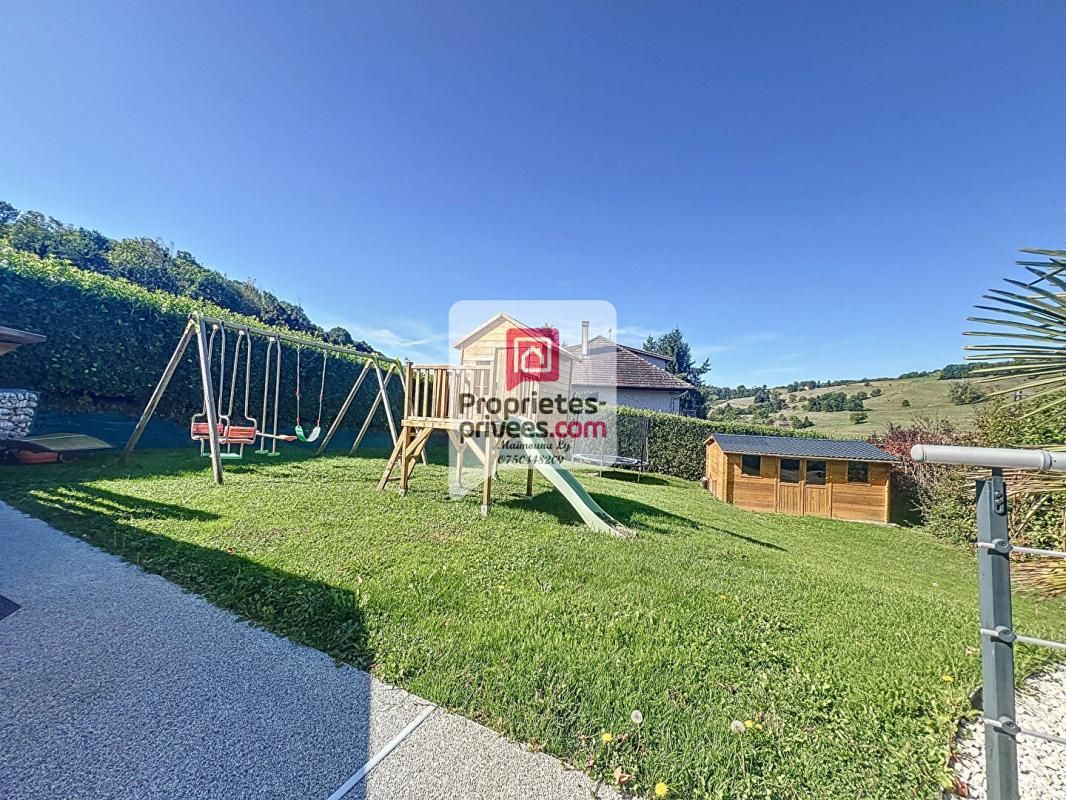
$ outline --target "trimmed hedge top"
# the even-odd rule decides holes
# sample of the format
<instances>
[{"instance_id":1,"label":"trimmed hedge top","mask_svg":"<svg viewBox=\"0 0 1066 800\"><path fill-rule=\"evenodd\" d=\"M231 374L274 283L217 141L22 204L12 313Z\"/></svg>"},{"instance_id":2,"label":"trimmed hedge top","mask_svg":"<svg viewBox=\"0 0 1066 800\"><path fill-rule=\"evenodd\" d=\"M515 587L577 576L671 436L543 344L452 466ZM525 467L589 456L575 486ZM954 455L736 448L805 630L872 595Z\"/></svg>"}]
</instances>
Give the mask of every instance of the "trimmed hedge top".
<instances>
[{"instance_id":1,"label":"trimmed hedge top","mask_svg":"<svg viewBox=\"0 0 1066 800\"><path fill-rule=\"evenodd\" d=\"M153 390L191 314L196 312L237 324L292 335L296 332L263 324L259 319L238 315L206 301L149 290L121 279L83 270L57 259L41 257L12 248L0 239L0 324L46 335L48 341L7 354L0 363L0 384L36 389L44 394L44 404L69 408L89 407L139 411ZM203 405L194 347L190 347L156 412L174 420L184 420ZM337 411L363 364L354 358L338 354L329 360L323 416L326 420ZM285 342L282 358L281 420L294 419L295 347ZM264 347L260 338L253 354L252 386L253 412L261 408ZM359 425L377 388L376 381L366 380L347 419ZM301 360L301 380L317 389L322 367L321 354ZM304 418L315 418L318 398L308 397L304 405ZM394 407L398 407L398 392L390 392Z\"/></svg>"}]
</instances>

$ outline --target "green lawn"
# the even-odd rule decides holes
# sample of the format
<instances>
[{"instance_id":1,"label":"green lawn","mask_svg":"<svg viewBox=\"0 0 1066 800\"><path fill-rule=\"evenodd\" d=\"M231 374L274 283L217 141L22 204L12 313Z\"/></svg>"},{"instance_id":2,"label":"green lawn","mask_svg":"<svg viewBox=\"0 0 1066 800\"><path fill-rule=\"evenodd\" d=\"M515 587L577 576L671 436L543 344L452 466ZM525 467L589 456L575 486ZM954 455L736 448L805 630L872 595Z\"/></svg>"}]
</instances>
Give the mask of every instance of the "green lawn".
<instances>
[{"instance_id":1,"label":"green lawn","mask_svg":"<svg viewBox=\"0 0 1066 800\"><path fill-rule=\"evenodd\" d=\"M283 634L312 645L611 781L616 765L634 776L628 787L641 796L662 780L678 798L936 798L950 737L980 679L973 555L910 530L746 512L720 503L692 484L674 479L582 476L584 483L608 512L642 534L632 541L591 533L544 481L531 501L520 499L525 473L504 473L490 518L480 518L478 499L447 500L445 466L419 467L407 498L374 490L384 459L335 457L228 464L226 486L211 486L207 464L191 451L145 451L126 467L109 458L60 466L0 467L0 498ZM1034 602L1018 599L1019 627L1035 635L1061 638L1066 631L1066 605ZM1020 647L1022 668L1034 669L1038 653ZM730 733L732 720L749 721L744 733ZM629 720L634 709L644 714L640 727Z\"/></svg>"}]
</instances>

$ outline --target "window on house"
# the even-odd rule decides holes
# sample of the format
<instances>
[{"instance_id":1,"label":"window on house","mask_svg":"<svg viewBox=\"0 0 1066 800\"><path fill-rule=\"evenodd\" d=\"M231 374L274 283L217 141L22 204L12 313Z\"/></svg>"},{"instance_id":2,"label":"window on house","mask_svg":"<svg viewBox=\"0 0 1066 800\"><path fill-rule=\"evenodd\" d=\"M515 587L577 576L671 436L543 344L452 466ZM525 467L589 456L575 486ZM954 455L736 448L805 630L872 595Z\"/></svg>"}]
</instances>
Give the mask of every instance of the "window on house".
<instances>
[{"instance_id":1,"label":"window on house","mask_svg":"<svg viewBox=\"0 0 1066 800\"><path fill-rule=\"evenodd\" d=\"M761 476L761 456L757 455L743 455L741 463L741 471L743 475L758 477Z\"/></svg>"},{"instance_id":2,"label":"window on house","mask_svg":"<svg viewBox=\"0 0 1066 800\"><path fill-rule=\"evenodd\" d=\"M780 459L780 480L784 483L798 483L801 479L801 463L799 459Z\"/></svg>"},{"instance_id":3,"label":"window on house","mask_svg":"<svg viewBox=\"0 0 1066 800\"><path fill-rule=\"evenodd\" d=\"M825 461L814 461L808 460L806 464L806 481L808 485L823 486L826 484L827 465Z\"/></svg>"},{"instance_id":4,"label":"window on house","mask_svg":"<svg viewBox=\"0 0 1066 800\"><path fill-rule=\"evenodd\" d=\"M848 474L847 478L848 482L859 483L869 483L869 464L866 462L860 462L854 461L848 463Z\"/></svg>"}]
</instances>

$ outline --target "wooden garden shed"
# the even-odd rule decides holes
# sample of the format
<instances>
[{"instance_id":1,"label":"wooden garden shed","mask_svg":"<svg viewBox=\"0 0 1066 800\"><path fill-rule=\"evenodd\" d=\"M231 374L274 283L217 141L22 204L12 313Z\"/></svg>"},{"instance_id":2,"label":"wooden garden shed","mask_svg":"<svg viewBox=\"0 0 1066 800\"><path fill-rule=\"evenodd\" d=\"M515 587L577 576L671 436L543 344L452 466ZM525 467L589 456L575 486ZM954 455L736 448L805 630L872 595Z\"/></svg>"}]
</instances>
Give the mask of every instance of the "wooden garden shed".
<instances>
[{"instance_id":1,"label":"wooden garden shed","mask_svg":"<svg viewBox=\"0 0 1066 800\"><path fill-rule=\"evenodd\" d=\"M891 497L890 465L898 458L864 441L817 439L755 435L715 434L706 440L706 478L709 491L722 500L746 509L884 523L889 521Z\"/></svg>"}]
</instances>

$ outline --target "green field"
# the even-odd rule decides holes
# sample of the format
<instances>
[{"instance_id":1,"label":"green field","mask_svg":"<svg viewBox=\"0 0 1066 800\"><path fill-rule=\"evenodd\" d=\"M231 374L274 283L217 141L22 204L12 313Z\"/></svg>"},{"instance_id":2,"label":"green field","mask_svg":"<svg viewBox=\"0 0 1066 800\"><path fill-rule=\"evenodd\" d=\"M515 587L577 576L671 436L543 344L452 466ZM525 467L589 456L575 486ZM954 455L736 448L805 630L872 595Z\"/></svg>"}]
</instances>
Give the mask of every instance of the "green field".
<instances>
[{"instance_id":1,"label":"green field","mask_svg":"<svg viewBox=\"0 0 1066 800\"><path fill-rule=\"evenodd\" d=\"M884 432L890 423L906 425L920 416L946 420L962 428L969 427L982 403L967 405L954 405L948 397L952 385L962 382L958 380L938 380L936 375L914 378L882 380L847 384L793 393L796 398L782 413L787 417L794 415L801 417L807 416L815 425L813 430L853 436ZM804 412L802 399L829 392L843 392L850 396L860 391L870 393L873 388L880 388L883 395L866 399L864 405L869 417L868 422L857 425L850 422L850 412ZM1017 384L1017 379L997 382L995 387L974 383L984 391L990 392ZM739 398L725 402L738 408L749 407L753 398ZM779 387L784 399L788 401L789 393ZM910 401L910 408L902 405L903 399Z\"/></svg>"},{"instance_id":2,"label":"green field","mask_svg":"<svg viewBox=\"0 0 1066 800\"><path fill-rule=\"evenodd\" d=\"M657 476L582 474L581 479L604 509L640 534L626 541L584 529L571 509L539 477L534 498L523 499L524 472L503 471L490 517L480 517L478 498L448 501L446 467L438 462L416 470L408 497L375 489L383 457L286 458L260 463L227 464L226 486L212 486L207 465L194 451L145 451L126 467L107 457L70 465L0 467L0 498L185 587L271 630L309 644L612 782L616 767L633 776L626 788L643 797L661 780L676 798L937 798L950 740L980 680L974 555L915 530L748 512L720 503L693 483ZM1059 639L1066 633L1066 604L1016 599L1019 628ZM1021 672L1032 671L1043 654L1019 646ZM644 715L639 727L629 719L635 709Z\"/></svg>"}]
</instances>

